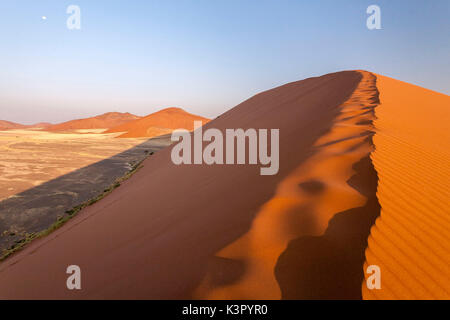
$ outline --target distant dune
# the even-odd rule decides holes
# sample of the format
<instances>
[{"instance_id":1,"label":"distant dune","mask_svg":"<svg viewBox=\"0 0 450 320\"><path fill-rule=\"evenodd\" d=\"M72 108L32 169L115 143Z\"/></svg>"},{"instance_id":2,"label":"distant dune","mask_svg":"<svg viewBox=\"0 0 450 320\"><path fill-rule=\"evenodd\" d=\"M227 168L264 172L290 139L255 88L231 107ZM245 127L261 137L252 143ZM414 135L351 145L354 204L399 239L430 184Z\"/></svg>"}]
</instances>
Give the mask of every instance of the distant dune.
<instances>
[{"instance_id":1,"label":"distant dune","mask_svg":"<svg viewBox=\"0 0 450 320\"><path fill-rule=\"evenodd\" d=\"M8 121L2 120L0 120L0 130L6 130L21 129L46 128L52 124L44 122L43 122L30 125L25 125Z\"/></svg>"},{"instance_id":2,"label":"distant dune","mask_svg":"<svg viewBox=\"0 0 450 320\"><path fill-rule=\"evenodd\" d=\"M0 120L0 130L23 129L40 129L52 132L77 131L78 133L89 132L100 132L95 130L107 130L101 133L123 133L118 137L127 138L154 137L170 133L174 130L182 128L193 131L193 122L197 120L207 124L209 119L189 113L180 108L167 108L143 117L138 116L128 113L110 112L93 117L73 120L57 124L47 123L43 122L31 125L24 125L4 120Z\"/></svg>"},{"instance_id":3,"label":"distant dune","mask_svg":"<svg viewBox=\"0 0 450 320\"><path fill-rule=\"evenodd\" d=\"M257 94L207 124L203 128L216 128L223 132L230 128L279 129L280 168L277 175L262 176L257 165L174 165L171 160L171 145L144 161L143 168L108 196L85 209L55 232L32 243L0 264L0 298L41 299L173 299L186 298L213 299L295 299L450 298L450 253L448 204L450 175L449 97L395 80L364 71L344 71L294 82ZM152 129L192 128L192 121L200 118L179 109L170 108L118 127L108 132L126 132L131 136L153 134ZM72 264L80 265L82 273L82 290L67 290L65 269ZM366 267L373 264L381 267L381 289L368 290L365 284Z\"/></svg>"},{"instance_id":4,"label":"distant dune","mask_svg":"<svg viewBox=\"0 0 450 320\"><path fill-rule=\"evenodd\" d=\"M41 123L37 123L29 126L27 127L33 128L37 128L44 129L49 127L53 125L52 124L47 122L39 122Z\"/></svg>"},{"instance_id":5,"label":"distant dune","mask_svg":"<svg viewBox=\"0 0 450 320\"><path fill-rule=\"evenodd\" d=\"M135 120L139 119L141 117L128 113L113 112L109 112L104 114L93 117L73 120L57 124L52 125L45 127L45 131L67 131L85 129L107 129Z\"/></svg>"},{"instance_id":6,"label":"distant dune","mask_svg":"<svg viewBox=\"0 0 450 320\"><path fill-rule=\"evenodd\" d=\"M180 108L167 108L146 116L140 119L117 126L110 129L105 133L126 132L118 137L124 138L147 137L153 137L169 133L176 129L182 128L193 131L193 121L203 121L201 122L206 123L210 120L203 117L191 114Z\"/></svg>"},{"instance_id":7,"label":"distant dune","mask_svg":"<svg viewBox=\"0 0 450 320\"><path fill-rule=\"evenodd\" d=\"M26 128L28 126L4 120L0 120L0 130L20 129Z\"/></svg>"}]
</instances>

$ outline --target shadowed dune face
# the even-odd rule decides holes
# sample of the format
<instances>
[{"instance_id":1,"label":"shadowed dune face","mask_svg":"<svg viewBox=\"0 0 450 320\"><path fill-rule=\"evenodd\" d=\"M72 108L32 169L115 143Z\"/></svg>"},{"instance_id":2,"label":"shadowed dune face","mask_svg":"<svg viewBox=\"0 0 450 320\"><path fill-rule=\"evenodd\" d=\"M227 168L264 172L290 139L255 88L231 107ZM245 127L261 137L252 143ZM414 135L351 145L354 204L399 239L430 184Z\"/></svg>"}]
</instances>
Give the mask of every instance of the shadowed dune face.
<instances>
[{"instance_id":1,"label":"shadowed dune face","mask_svg":"<svg viewBox=\"0 0 450 320\"><path fill-rule=\"evenodd\" d=\"M344 105L365 75L359 72L350 71L331 74L292 83L258 94L207 124L206 128L217 128L223 132L228 128L280 128L280 169L278 175L261 177L258 166L240 165L174 165L170 159L171 147L164 149L144 162L144 167L107 197L81 212L67 224L47 237L35 242L0 265L0 298L164 298L213 297L217 296L259 298L262 294L258 292L259 285L268 284L263 298L280 297L280 290L274 275L275 265L279 255L286 249L287 241L299 236L298 228L302 229L301 234L322 234L334 213L358 206L363 206L367 199L345 183L354 173L351 165L364 157L371 148L362 142L368 137L361 135L361 129L355 130L354 125L336 126ZM262 228L255 227L274 197L284 188L285 182L299 169L304 179L292 179L295 190L288 185L285 191L296 193L294 200L274 201L275 206L285 206L297 224L288 219L280 219L281 225L267 225L263 218ZM314 194L344 200L340 206L325 210L328 201L315 200L298 203L296 197L310 195L303 199L310 200L311 192L303 192L299 184L314 179L326 185ZM341 187L335 188L315 170L310 159L321 152L336 152L337 161L323 162L328 174L342 175L335 179L343 182ZM66 290L66 267L72 264L78 264L83 271L83 291ZM274 241L274 250L261 251L262 256L267 255L267 267L264 259L251 256L253 244L257 250L259 239L262 245ZM229 256L219 253L252 234L257 229L255 241L244 241L241 250L232 250ZM346 116L353 117L363 112L357 104ZM358 152L347 155L346 151L355 150L359 144L363 145ZM255 276L257 281L241 287L250 278ZM295 208L306 214L296 216ZM348 168L343 171L337 170L336 165ZM326 190L343 190L327 194ZM316 211L324 213L315 218ZM228 287L224 293L218 290Z\"/></svg>"},{"instance_id":2,"label":"shadowed dune face","mask_svg":"<svg viewBox=\"0 0 450 320\"><path fill-rule=\"evenodd\" d=\"M109 133L126 132L118 137L124 138L145 137L152 137L170 133L174 130L183 128L192 131L194 121L202 121L203 125L209 121L208 119L188 113L180 108L166 108L142 118L128 123L111 128L105 132Z\"/></svg>"},{"instance_id":3,"label":"shadowed dune face","mask_svg":"<svg viewBox=\"0 0 450 320\"><path fill-rule=\"evenodd\" d=\"M374 137L375 150L371 157L379 177L377 194L381 208L381 213L371 231L366 252L366 265L379 265L381 272L381 290L369 290L363 285L362 290L364 299L450 299L450 213L449 209L450 189L450 97L387 77L377 75L380 94L380 104L377 108L375 121L376 133Z\"/></svg>"}]
</instances>

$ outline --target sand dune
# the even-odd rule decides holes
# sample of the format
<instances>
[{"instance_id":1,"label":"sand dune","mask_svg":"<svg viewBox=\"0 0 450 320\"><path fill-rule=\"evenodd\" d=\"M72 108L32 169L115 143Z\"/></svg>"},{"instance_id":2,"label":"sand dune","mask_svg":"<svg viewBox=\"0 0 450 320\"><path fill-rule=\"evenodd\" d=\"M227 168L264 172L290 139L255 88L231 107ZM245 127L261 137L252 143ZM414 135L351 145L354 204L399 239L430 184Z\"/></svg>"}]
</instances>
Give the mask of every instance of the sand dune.
<instances>
[{"instance_id":1,"label":"sand dune","mask_svg":"<svg viewBox=\"0 0 450 320\"><path fill-rule=\"evenodd\" d=\"M106 133L126 132L118 137L132 138L139 137L153 137L169 133L176 129L183 128L192 131L193 129L193 122L197 120L205 123L209 121L208 119L188 113L180 108L166 108L137 120L109 129Z\"/></svg>"},{"instance_id":2,"label":"sand dune","mask_svg":"<svg viewBox=\"0 0 450 320\"><path fill-rule=\"evenodd\" d=\"M227 128L280 128L280 169L277 175L261 177L258 166L192 165L175 166L170 159L171 147L160 151L144 162L144 167L109 196L84 210L67 224L50 235L33 243L0 265L0 298L182 298L197 296L195 290L210 272L211 261L219 261L219 267L239 275L247 270L244 260L215 259L217 253L247 233L262 207L276 194L279 184L315 153L318 139L330 130L341 114L342 106L357 87L363 76L358 72L341 72L288 84L256 95L205 125L223 130ZM66 287L66 267L74 263L83 269L83 291L69 291ZM362 205L365 200L355 192L353 202ZM361 157L349 157L349 163ZM225 281L233 281L227 273ZM343 205L340 210L352 207Z\"/></svg>"},{"instance_id":3,"label":"sand dune","mask_svg":"<svg viewBox=\"0 0 450 320\"><path fill-rule=\"evenodd\" d=\"M53 132L58 131L70 131L82 129L106 129L114 127L131 121L139 119L140 117L129 113L109 112L104 114L93 117L73 120L58 124L46 126L44 130Z\"/></svg>"},{"instance_id":4,"label":"sand dune","mask_svg":"<svg viewBox=\"0 0 450 320\"><path fill-rule=\"evenodd\" d=\"M0 264L0 298L116 299L121 298L155 299L174 298L227 299L276 299L449 298L449 221L447 205L449 197L449 136L445 126L449 119L449 97L364 71L346 71L290 83L258 94L206 124L205 128L216 128L224 132L228 128L279 128L280 169L277 175L261 176L258 165L174 165L171 161L171 147L162 150L144 162L144 167L107 197L82 211L65 225L48 236L38 240ZM147 130L184 127L192 130L192 121L198 116L186 117L185 111L171 108L113 129L131 136L151 134ZM382 290L370 291L365 287L364 270L370 263L381 266ZM82 291L66 289L66 267L75 264L82 269Z\"/></svg>"},{"instance_id":5,"label":"sand dune","mask_svg":"<svg viewBox=\"0 0 450 320\"><path fill-rule=\"evenodd\" d=\"M377 75L377 86L380 92L380 104L376 109L376 135L374 136L375 150L371 157L379 177L377 195L381 208L381 214L372 229L366 254L366 265L379 265L382 273L382 290L368 290L364 284L362 290L364 299L450 299L450 212L449 208L450 192L450 96L438 93L383 76Z\"/></svg>"},{"instance_id":6,"label":"sand dune","mask_svg":"<svg viewBox=\"0 0 450 320\"><path fill-rule=\"evenodd\" d=\"M8 121L4 120L0 120L0 131L7 130L29 129L43 129L48 127L52 125L51 124L46 122L42 122L30 125L25 125Z\"/></svg>"},{"instance_id":7,"label":"sand dune","mask_svg":"<svg viewBox=\"0 0 450 320\"><path fill-rule=\"evenodd\" d=\"M26 126L21 124L8 121L4 120L0 120L0 130L20 129L27 127Z\"/></svg>"},{"instance_id":8,"label":"sand dune","mask_svg":"<svg viewBox=\"0 0 450 320\"><path fill-rule=\"evenodd\" d=\"M167 108L144 117L137 116L129 113L111 112L89 118L77 119L57 124L43 122L31 125L24 125L4 120L0 120L0 130L23 129L40 129L51 132L63 132L67 131L81 133L123 133L118 137L129 138L154 137L164 135L170 133L175 129L183 128L193 131L193 122L196 120L206 123L210 120L208 119L188 113L180 108Z\"/></svg>"}]
</instances>

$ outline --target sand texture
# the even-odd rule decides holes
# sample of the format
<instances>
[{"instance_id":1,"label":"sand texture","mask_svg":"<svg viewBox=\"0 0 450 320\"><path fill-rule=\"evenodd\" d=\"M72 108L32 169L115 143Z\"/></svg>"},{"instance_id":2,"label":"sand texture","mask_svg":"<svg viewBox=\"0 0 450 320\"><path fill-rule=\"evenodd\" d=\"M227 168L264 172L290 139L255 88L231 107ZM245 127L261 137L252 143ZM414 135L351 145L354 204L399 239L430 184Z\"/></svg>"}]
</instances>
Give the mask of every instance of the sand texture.
<instances>
[{"instance_id":1,"label":"sand texture","mask_svg":"<svg viewBox=\"0 0 450 320\"><path fill-rule=\"evenodd\" d=\"M450 133L449 129L450 117L450 97L439 93L386 77L377 75L377 86L380 92L380 104L376 109L376 133L374 137L375 150L371 157L379 177L377 195L381 208L381 214L371 232L366 253L366 265L379 265L382 273L381 290L370 290L363 284L362 290L364 299L450 299Z\"/></svg>"}]
</instances>

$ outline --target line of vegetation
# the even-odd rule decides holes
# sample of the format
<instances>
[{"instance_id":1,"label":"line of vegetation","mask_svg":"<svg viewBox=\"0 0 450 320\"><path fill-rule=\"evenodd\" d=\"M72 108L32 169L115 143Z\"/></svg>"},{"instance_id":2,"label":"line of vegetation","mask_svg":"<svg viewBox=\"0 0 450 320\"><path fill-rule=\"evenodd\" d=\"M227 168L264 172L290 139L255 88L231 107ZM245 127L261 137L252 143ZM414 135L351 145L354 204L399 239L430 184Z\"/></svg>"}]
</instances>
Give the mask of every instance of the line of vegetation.
<instances>
[{"instance_id":1,"label":"line of vegetation","mask_svg":"<svg viewBox=\"0 0 450 320\"><path fill-rule=\"evenodd\" d=\"M0 257L0 261L3 261L14 253L24 248L28 244L35 239L46 236L58 229L73 217L84 208L92 205L105 197L115 189L120 186L122 182L128 179L142 167L142 162L148 157L146 157L140 161L136 163L131 165L131 169L123 176L119 178L112 184L107 188L100 194L94 198L86 201L81 204L76 206L69 210L65 211L65 214L57 218L57 221L44 230L36 233L25 233L24 238L16 241L12 246L7 249L5 249ZM145 153L148 155L153 155L153 152L148 152L146 149Z\"/></svg>"}]
</instances>

